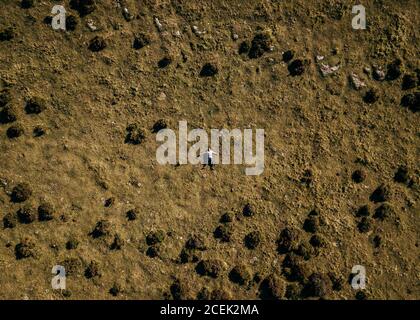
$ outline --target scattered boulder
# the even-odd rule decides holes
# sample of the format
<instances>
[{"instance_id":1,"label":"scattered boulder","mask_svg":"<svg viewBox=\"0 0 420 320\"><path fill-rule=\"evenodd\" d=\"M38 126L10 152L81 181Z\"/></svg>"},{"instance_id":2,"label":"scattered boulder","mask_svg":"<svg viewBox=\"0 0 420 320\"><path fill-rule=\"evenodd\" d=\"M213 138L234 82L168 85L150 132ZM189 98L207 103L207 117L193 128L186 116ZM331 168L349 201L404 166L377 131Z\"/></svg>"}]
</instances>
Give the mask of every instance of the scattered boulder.
<instances>
[{"instance_id":1,"label":"scattered boulder","mask_svg":"<svg viewBox=\"0 0 420 320\"><path fill-rule=\"evenodd\" d=\"M270 31L266 31L262 32L255 35L251 43L251 46L248 53L249 58L254 59L261 57L264 53L272 51L273 45L273 38Z\"/></svg>"},{"instance_id":2,"label":"scattered boulder","mask_svg":"<svg viewBox=\"0 0 420 320\"><path fill-rule=\"evenodd\" d=\"M79 245L79 241L77 239L73 238L69 239L66 243L66 249L68 250L72 250L77 249L78 245Z\"/></svg>"},{"instance_id":3,"label":"scattered boulder","mask_svg":"<svg viewBox=\"0 0 420 320\"><path fill-rule=\"evenodd\" d=\"M85 273L85 277L89 279L92 278L101 276L100 275L100 271L99 264L95 261L91 261L87 268L86 267Z\"/></svg>"},{"instance_id":4,"label":"scattered boulder","mask_svg":"<svg viewBox=\"0 0 420 320\"><path fill-rule=\"evenodd\" d=\"M312 297L318 297L323 298L328 294L330 290L330 286L329 279L327 279L327 277L322 274L318 273L315 273L311 274L305 286L304 291L305 296Z\"/></svg>"},{"instance_id":5,"label":"scattered boulder","mask_svg":"<svg viewBox=\"0 0 420 320\"><path fill-rule=\"evenodd\" d=\"M376 219L382 220L382 221L390 218L396 215L395 214L394 208L388 203L386 202L382 204L376 209L373 217Z\"/></svg>"},{"instance_id":6,"label":"scattered boulder","mask_svg":"<svg viewBox=\"0 0 420 320\"><path fill-rule=\"evenodd\" d=\"M137 219L138 214L138 210L135 208L133 208L126 212L126 216L129 221L132 221Z\"/></svg>"},{"instance_id":7,"label":"scattered boulder","mask_svg":"<svg viewBox=\"0 0 420 320\"><path fill-rule=\"evenodd\" d=\"M53 206L51 204L47 203L42 203L38 208L38 217L39 221L48 221L54 219L55 214L55 210Z\"/></svg>"},{"instance_id":8,"label":"scattered boulder","mask_svg":"<svg viewBox=\"0 0 420 320\"><path fill-rule=\"evenodd\" d=\"M98 52L104 50L107 46L107 44L104 38L100 36L96 36L90 40L89 44L88 49L93 52Z\"/></svg>"},{"instance_id":9,"label":"scattered boulder","mask_svg":"<svg viewBox=\"0 0 420 320\"><path fill-rule=\"evenodd\" d=\"M295 231L294 231L289 228L284 228L281 232L277 242L278 253L283 254L291 251L295 249L296 243L298 239L298 237Z\"/></svg>"},{"instance_id":10,"label":"scattered boulder","mask_svg":"<svg viewBox=\"0 0 420 320\"><path fill-rule=\"evenodd\" d=\"M26 9L32 8L34 4L34 0L22 0L21 3L21 8Z\"/></svg>"},{"instance_id":11,"label":"scattered boulder","mask_svg":"<svg viewBox=\"0 0 420 320\"><path fill-rule=\"evenodd\" d=\"M15 36L15 33L13 28L12 27L8 27L6 28L0 32L0 41L8 41L12 40Z\"/></svg>"},{"instance_id":12,"label":"scattered boulder","mask_svg":"<svg viewBox=\"0 0 420 320\"><path fill-rule=\"evenodd\" d=\"M251 275L247 268L245 266L241 265L237 265L231 270L229 274L229 278L232 282L240 285L244 285L248 283L251 279Z\"/></svg>"},{"instance_id":13,"label":"scattered boulder","mask_svg":"<svg viewBox=\"0 0 420 320\"><path fill-rule=\"evenodd\" d=\"M90 235L94 237L94 238L98 238L104 236L109 235L111 231L111 225L109 221L107 220L102 220L98 221Z\"/></svg>"},{"instance_id":14,"label":"scattered boulder","mask_svg":"<svg viewBox=\"0 0 420 320\"><path fill-rule=\"evenodd\" d=\"M400 104L404 107L407 107L410 111L414 112L414 113L419 111L420 109L420 92L416 92L416 93L407 94L402 97L401 102Z\"/></svg>"},{"instance_id":15,"label":"scattered boulder","mask_svg":"<svg viewBox=\"0 0 420 320\"><path fill-rule=\"evenodd\" d=\"M24 130L22 126L20 124L16 124L11 126L7 129L6 134L9 139L14 139L19 137L24 134Z\"/></svg>"},{"instance_id":16,"label":"scattered boulder","mask_svg":"<svg viewBox=\"0 0 420 320\"><path fill-rule=\"evenodd\" d=\"M20 223L27 224L34 222L36 219L36 214L32 207L28 206L23 206L25 207L21 208L17 211L17 216Z\"/></svg>"},{"instance_id":17,"label":"scattered boulder","mask_svg":"<svg viewBox=\"0 0 420 320\"><path fill-rule=\"evenodd\" d=\"M0 108L1 108L7 105L11 102L11 95L9 90L5 89L0 92Z\"/></svg>"},{"instance_id":18,"label":"scattered boulder","mask_svg":"<svg viewBox=\"0 0 420 320\"><path fill-rule=\"evenodd\" d=\"M17 120L17 114L15 109L9 105L6 105L0 112L0 123L3 124L11 123Z\"/></svg>"},{"instance_id":19,"label":"scattered boulder","mask_svg":"<svg viewBox=\"0 0 420 320\"><path fill-rule=\"evenodd\" d=\"M164 119L160 119L153 125L152 132L155 133L156 133L160 131L161 130L166 129L168 125L167 124L165 120Z\"/></svg>"},{"instance_id":20,"label":"scattered boulder","mask_svg":"<svg viewBox=\"0 0 420 320\"><path fill-rule=\"evenodd\" d=\"M136 124L131 124L126 127L127 134L125 139L125 143L136 145L140 144L145 138L145 131Z\"/></svg>"},{"instance_id":21,"label":"scattered boulder","mask_svg":"<svg viewBox=\"0 0 420 320\"><path fill-rule=\"evenodd\" d=\"M281 299L284 295L285 291L285 284L283 280L277 276L273 274L271 274L262 281L259 287L260 297L263 300L277 300Z\"/></svg>"},{"instance_id":22,"label":"scattered boulder","mask_svg":"<svg viewBox=\"0 0 420 320\"><path fill-rule=\"evenodd\" d=\"M407 184L409 181L410 180L409 171L407 167L408 166L400 166L397 170L394 176L394 181L401 183Z\"/></svg>"},{"instance_id":23,"label":"scattered boulder","mask_svg":"<svg viewBox=\"0 0 420 320\"><path fill-rule=\"evenodd\" d=\"M207 64L204 64L200 72L200 76L203 77L209 77L214 76L218 73L218 69L214 64L210 63L205 63Z\"/></svg>"},{"instance_id":24,"label":"scattered boulder","mask_svg":"<svg viewBox=\"0 0 420 320\"><path fill-rule=\"evenodd\" d=\"M359 183L363 182L366 178L366 174L364 170L358 169L359 170L355 170L352 175L352 179L355 183Z\"/></svg>"},{"instance_id":25,"label":"scattered boulder","mask_svg":"<svg viewBox=\"0 0 420 320\"><path fill-rule=\"evenodd\" d=\"M287 63L292 60L295 54L293 50L288 50L284 52L283 51L282 57L283 61Z\"/></svg>"},{"instance_id":26,"label":"scattered boulder","mask_svg":"<svg viewBox=\"0 0 420 320\"><path fill-rule=\"evenodd\" d=\"M223 266L222 262L219 260L213 259L209 259L211 260L202 260L197 264L196 269L195 269L198 274L202 276L207 276L213 278L217 278L220 274L222 272Z\"/></svg>"},{"instance_id":27,"label":"scattered boulder","mask_svg":"<svg viewBox=\"0 0 420 320\"><path fill-rule=\"evenodd\" d=\"M363 98L363 100L365 103L372 104L376 102L379 98L379 96L376 90L372 89L369 89L365 94Z\"/></svg>"},{"instance_id":28,"label":"scattered boulder","mask_svg":"<svg viewBox=\"0 0 420 320\"><path fill-rule=\"evenodd\" d=\"M91 13L95 10L96 10L96 1L94 0L71 0L70 3L70 8L77 11L79 14L82 17Z\"/></svg>"},{"instance_id":29,"label":"scattered boulder","mask_svg":"<svg viewBox=\"0 0 420 320\"><path fill-rule=\"evenodd\" d=\"M18 260L31 257L34 257L36 253L35 250L35 243L32 239L28 238L24 238L22 241L15 246L15 255Z\"/></svg>"},{"instance_id":30,"label":"scattered boulder","mask_svg":"<svg viewBox=\"0 0 420 320\"><path fill-rule=\"evenodd\" d=\"M247 203L244 207L242 212L244 216L249 217L251 217L255 215L255 210L253 206L249 203Z\"/></svg>"},{"instance_id":31,"label":"scattered boulder","mask_svg":"<svg viewBox=\"0 0 420 320\"><path fill-rule=\"evenodd\" d=\"M165 57L160 60L159 59L158 66L158 67L162 69L162 68L166 68L168 66L172 63L172 59L169 57Z\"/></svg>"},{"instance_id":32,"label":"scattered boulder","mask_svg":"<svg viewBox=\"0 0 420 320\"><path fill-rule=\"evenodd\" d=\"M231 225L223 224L224 225L220 225L215 229L214 233L214 237L217 239L219 239L224 242L229 242L231 238L232 234L232 229Z\"/></svg>"},{"instance_id":33,"label":"scattered boulder","mask_svg":"<svg viewBox=\"0 0 420 320\"><path fill-rule=\"evenodd\" d=\"M66 27L66 31L75 31L76 28L78 23L78 19L74 15L70 15L66 17L65 25Z\"/></svg>"},{"instance_id":34,"label":"scattered boulder","mask_svg":"<svg viewBox=\"0 0 420 320\"><path fill-rule=\"evenodd\" d=\"M417 80L415 76L413 75L407 74L403 76L402 83L402 90L409 90L415 88L417 84Z\"/></svg>"},{"instance_id":35,"label":"scattered boulder","mask_svg":"<svg viewBox=\"0 0 420 320\"><path fill-rule=\"evenodd\" d=\"M401 60L399 59L397 59L395 60L387 66L386 80L390 81L395 80L401 75Z\"/></svg>"},{"instance_id":36,"label":"scattered boulder","mask_svg":"<svg viewBox=\"0 0 420 320\"><path fill-rule=\"evenodd\" d=\"M234 217L233 213L229 212L228 212L226 213L225 213L221 216L220 221L222 223L229 223L233 221L233 217Z\"/></svg>"},{"instance_id":37,"label":"scattered boulder","mask_svg":"<svg viewBox=\"0 0 420 320\"><path fill-rule=\"evenodd\" d=\"M133 43L133 48L137 50L138 50L150 44L151 42L150 38L145 34L139 34L135 36Z\"/></svg>"},{"instance_id":38,"label":"scattered boulder","mask_svg":"<svg viewBox=\"0 0 420 320\"><path fill-rule=\"evenodd\" d=\"M251 250L255 249L259 244L261 240L261 236L259 231L254 231L252 232L251 232L245 236L244 241L246 247Z\"/></svg>"},{"instance_id":39,"label":"scattered boulder","mask_svg":"<svg viewBox=\"0 0 420 320\"><path fill-rule=\"evenodd\" d=\"M357 211L356 214L357 217L366 217L370 215L370 209L369 205L365 205L361 206Z\"/></svg>"},{"instance_id":40,"label":"scattered boulder","mask_svg":"<svg viewBox=\"0 0 420 320\"><path fill-rule=\"evenodd\" d=\"M205 241L203 237L197 235L193 235L186 241L185 246L185 248L193 250L199 250L203 251L206 250L207 247Z\"/></svg>"},{"instance_id":41,"label":"scattered boulder","mask_svg":"<svg viewBox=\"0 0 420 320\"><path fill-rule=\"evenodd\" d=\"M243 41L239 46L238 52L240 55L243 54L248 54L249 51L251 47L248 41Z\"/></svg>"},{"instance_id":42,"label":"scattered boulder","mask_svg":"<svg viewBox=\"0 0 420 320\"><path fill-rule=\"evenodd\" d=\"M12 190L11 197L11 201L17 203L25 202L32 195L32 191L30 187L27 183L18 183Z\"/></svg>"},{"instance_id":43,"label":"scattered boulder","mask_svg":"<svg viewBox=\"0 0 420 320\"><path fill-rule=\"evenodd\" d=\"M45 110L46 108L44 100L40 99L42 98L33 97L26 102L25 106L25 110L27 114L39 114Z\"/></svg>"},{"instance_id":44,"label":"scattered boulder","mask_svg":"<svg viewBox=\"0 0 420 320\"><path fill-rule=\"evenodd\" d=\"M385 184L380 184L382 185L378 186L370 196L369 200L375 203L388 201L390 199L391 195L391 191L389 186Z\"/></svg>"},{"instance_id":45,"label":"scattered boulder","mask_svg":"<svg viewBox=\"0 0 420 320\"><path fill-rule=\"evenodd\" d=\"M5 229L8 228L13 228L15 227L17 222L17 218L15 214L9 213L3 217L3 225Z\"/></svg>"},{"instance_id":46,"label":"scattered boulder","mask_svg":"<svg viewBox=\"0 0 420 320\"><path fill-rule=\"evenodd\" d=\"M157 230L159 231L151 232L146 236L146 241L147 245L151 246L154 245L161 243L164 239L165 237L165 233L161 230Z\"/></svg>"}]
</instances>

